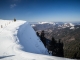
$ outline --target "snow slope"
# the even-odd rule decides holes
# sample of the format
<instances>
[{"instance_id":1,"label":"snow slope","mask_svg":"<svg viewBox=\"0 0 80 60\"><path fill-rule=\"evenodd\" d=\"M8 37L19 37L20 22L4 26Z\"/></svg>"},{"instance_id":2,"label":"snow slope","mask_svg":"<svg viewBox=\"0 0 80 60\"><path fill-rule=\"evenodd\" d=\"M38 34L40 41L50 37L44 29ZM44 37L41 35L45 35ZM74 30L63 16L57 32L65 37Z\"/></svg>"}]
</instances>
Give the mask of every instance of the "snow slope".
<instances>
[{"instance_id":1,"label":"snow slope","mask_svg":"<svg viewBox=\"0 0 80 60\"><path fill-rule=\"evenodd\" d=\"M40 37L37 37L35 32L32 28L28 23L26 23L21 26L20 27L18 31L18 34L17 35L19 39L20 43L24 48L23 49L24 51L33 53L44 54L48 54L47 49L44 48L44 46L39 38Z\"/></svg>"},{"instance_id":2,"label":"snow slope","mask_svg":"<svg viewBox=\"0 0 80 60\"><path fill-rule=\"evenodd\" d=\"M72 60L70 59L57 57L51 56L49 56L47 51L43 44L42 43L36 35L35 31L34 31L30 25L25 21L17 20L19 21L14 22L11 20L12 21L5 20L1 21L3 20L0 20L0 24L4 27L0 28L0 60ZM42 54L46 54L47 55L42 55ZM36 53L38 54L35 54Z\"/></svg>"}]
</instances>

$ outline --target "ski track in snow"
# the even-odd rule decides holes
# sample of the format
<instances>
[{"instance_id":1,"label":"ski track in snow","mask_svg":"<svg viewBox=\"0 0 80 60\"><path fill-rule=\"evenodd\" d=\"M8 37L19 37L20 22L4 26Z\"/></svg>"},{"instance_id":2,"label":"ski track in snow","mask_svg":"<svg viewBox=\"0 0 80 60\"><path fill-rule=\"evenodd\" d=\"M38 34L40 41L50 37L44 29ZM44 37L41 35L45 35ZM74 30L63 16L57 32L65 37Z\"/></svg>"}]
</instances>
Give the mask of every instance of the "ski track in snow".
<instances>
[{"instance_id":1,"label":"ski track in snow","mask_svg":"<svg viewBox=\"0 0 80 60\"><path fill-rule=\"evenodd\" d=\"M2 28L0 27L0 60L71 60L73 59L62 58L53 56L49 56L46 48L44 48L44 46L37 36L36 35L35 31L34 31L30 25L25 21L21 21L21 20L14 22L11 20L12 21L6 20L0 20L0 26L2 25L3 27ZM27 46L25 46L26 43ZM25 35L26 33L26 37ZM31 46L32 44L32 48ZM26 48L28 49L25 49ZM38 54L35 54L36 53ZM43 54L45 55L42 55Z\"/></svg>"}]
</instances>

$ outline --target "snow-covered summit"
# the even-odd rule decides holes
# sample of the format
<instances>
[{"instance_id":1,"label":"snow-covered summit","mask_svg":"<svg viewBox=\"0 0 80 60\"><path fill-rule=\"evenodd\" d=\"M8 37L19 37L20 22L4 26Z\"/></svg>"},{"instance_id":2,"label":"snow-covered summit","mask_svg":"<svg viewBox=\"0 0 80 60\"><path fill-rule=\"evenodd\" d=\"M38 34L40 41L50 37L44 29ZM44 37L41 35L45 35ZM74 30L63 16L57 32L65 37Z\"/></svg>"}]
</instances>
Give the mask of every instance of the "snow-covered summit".
<instances>
[{"instance_id":1,"label":"snow-covered summit","mask_svg":"<svg viewBox=\"0 0 80 60\"><path fill-rule=\"evenodd\" d=\"M65 28L70 27L70 29L74 29L74 26L76 26L72 23L65 23L63 24L58 26L58 27Z\"/></svg>"},{"instance_id":2,"label":"snow-covered summit","mask_svg":"<svg viewBox=\"0 0 80 60\"><path fill-rule=\"evenodd\" d=\"M48 24L46 23L51 24L55 24L52 22L38 22L38 24Z\"/></svg>"},{"instance_id":3,"label":"snow-covered summit","mask_svg":"<svg viewBox=\"0 0 80 60\"><path fill-rule=\"evenodd\" d=\"M70 23L69 22L70 26L74 26L74 24Z\"/></svg>"},{"instance_id":4,"label":"snow-covered summit","mask_svg":"<svg viewBox=\"0 0 80 60\"><path fill-rule=\"evenodd\" d=\"M0 28L0 59L3 60L72 60L70 59L57 57L51 56L47 56L48 54L47 50L44 46L40 40L36 35L36 33L33 29L26 21L22 21L20 20L15 22L11 20L12 21L7 20L1 21L3 20L0 20L0 24L4 27ZM44 54L46 55L41 55ZM35 54L36 53L38 54Z\"/></svg>"},{"instance_id":5,"label":"snow-covered summit","mask_svg":"<svg viewBox=\"0 0 80 60\"><path fill-rule=\"evenodd\" d=\"M71 23L64 23L64 26L71 27L75 25Z\"/></svg>"}]
</instances>

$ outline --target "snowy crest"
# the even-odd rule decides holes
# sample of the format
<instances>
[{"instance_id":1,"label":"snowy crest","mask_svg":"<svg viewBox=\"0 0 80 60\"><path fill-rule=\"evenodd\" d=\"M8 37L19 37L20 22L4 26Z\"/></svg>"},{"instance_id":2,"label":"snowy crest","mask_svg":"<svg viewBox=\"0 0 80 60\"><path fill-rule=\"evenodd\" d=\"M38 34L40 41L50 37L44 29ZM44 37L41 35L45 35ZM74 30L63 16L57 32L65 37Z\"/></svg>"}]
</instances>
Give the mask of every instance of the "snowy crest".
<instances>
[{"instance_id":1,"label":"snowy crest","mask_svg":"<svg viewBox=\"0 0 80 60\"><path fill-rule=\"evenodd\" d=\"M2 20L4 21L0 20L0 26L1 24L2 28L0 28L0 59L3 60L71 60L71 59L56 57L52 56L48 56L48 54L47 50L42 43L39 38L40 37L37 37L36 33L30 25L25 21L18 20L15 22L12 20ZM44 54L46 55L41 55Z\"/></svg>"}]
</instances>

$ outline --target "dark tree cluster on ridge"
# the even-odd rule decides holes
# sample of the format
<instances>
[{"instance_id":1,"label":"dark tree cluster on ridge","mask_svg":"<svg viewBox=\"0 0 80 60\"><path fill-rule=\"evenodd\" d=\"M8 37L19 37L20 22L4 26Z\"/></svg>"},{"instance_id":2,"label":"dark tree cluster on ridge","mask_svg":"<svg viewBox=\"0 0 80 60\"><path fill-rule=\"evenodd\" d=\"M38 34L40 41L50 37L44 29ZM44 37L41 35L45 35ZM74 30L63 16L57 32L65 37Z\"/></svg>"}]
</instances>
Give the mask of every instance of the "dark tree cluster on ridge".
<instances>
[{"instance_id":1,"label":"dark tree cluster on ridge","mask_svg":"<svg viewBox=\"0 0 80 60\"><path fill-rule=\"evenodd\" d=\"M51 51L52 56L55 56L64 57L63 47L63 43L60 42L60 38L57 44L56 40L52 37L52 40L49 40L44 37L45 33L44 34L44 30L42 30L40 36L38 32L36 33L38 37L39 36L41 40L44 45L48 50L49 53L51 53L49 51Z\"/></svg>"}]
</instances>

